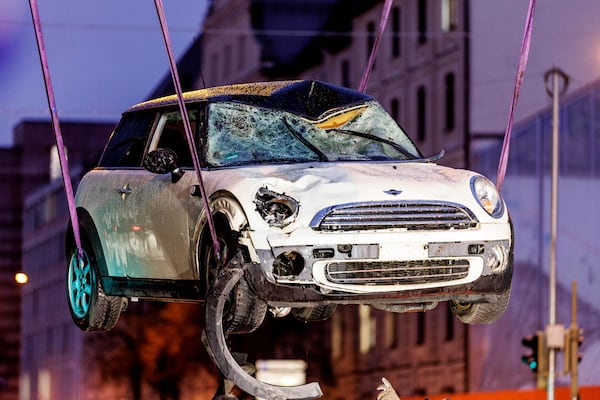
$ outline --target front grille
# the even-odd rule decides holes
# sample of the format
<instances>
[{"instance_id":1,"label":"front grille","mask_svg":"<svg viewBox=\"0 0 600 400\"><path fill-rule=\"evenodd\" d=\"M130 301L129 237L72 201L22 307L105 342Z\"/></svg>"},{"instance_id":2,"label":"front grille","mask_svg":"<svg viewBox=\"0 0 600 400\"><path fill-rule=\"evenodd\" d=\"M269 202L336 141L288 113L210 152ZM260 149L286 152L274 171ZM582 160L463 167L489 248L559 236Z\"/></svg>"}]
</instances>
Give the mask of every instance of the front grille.
<instances>
[{"instance_id":1,"label":"front grille","mask_svg":"<svg viewBox=\"0 0 600 400\"><path fill-rule=\"evenodd\" d=\"M419 260L417 261L406 261L402 262L394 261L370 262L336 262L327 264L325 269L327 278L331 283L344 284L385 285L431 283L452 281L464 278L469 274L469 260Z\"/></svg>"},{"instance_id":2,"label":"front grille","mask_svg":"<svg viewBox=\"0 0 600 400\"><path fill-rule=\"evenodd\" d=\"M310 225L314 230L333 231L368 230L386 229L431 230L469 229L477 226L478 221L471 211L465 207L457 204L441 202L423 202L414 201L410 202L377 202L355 203L336 206L323 210L314 217Z\"/></svg>"}]
</instances>

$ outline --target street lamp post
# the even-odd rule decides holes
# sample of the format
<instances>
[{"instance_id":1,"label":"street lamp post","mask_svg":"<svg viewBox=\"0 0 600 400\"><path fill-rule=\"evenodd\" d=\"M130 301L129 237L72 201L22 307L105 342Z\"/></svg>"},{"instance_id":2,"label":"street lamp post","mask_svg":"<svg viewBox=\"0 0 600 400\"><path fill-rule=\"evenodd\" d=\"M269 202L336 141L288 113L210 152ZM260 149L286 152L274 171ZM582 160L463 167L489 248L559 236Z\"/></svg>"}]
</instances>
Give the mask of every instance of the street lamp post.
<instances>
[{"instance_id":1,"label":"street lamp post","mask_svg":"<svg viewBox=\"0 0 600 400\"><path fill-rule=\"evenodd\" d=\"M568 77L563 71L555 67L545 73L546 90L552 98L552 147L551 176L551 210L550 255L549 288L549 321L546 331L549 345L548 348L548 373L547 396L547 400L554 400L554 390L556 363L556 355L558 347L554 345L550 346L551 338L558 336L554 334L550 335L551 332L556 332L557 328L556 321L556 260L558 191L559 141L559 97L566 91L568 84ZM547 87L551 77L551 88Z\"/></svg>"}]
</instances>

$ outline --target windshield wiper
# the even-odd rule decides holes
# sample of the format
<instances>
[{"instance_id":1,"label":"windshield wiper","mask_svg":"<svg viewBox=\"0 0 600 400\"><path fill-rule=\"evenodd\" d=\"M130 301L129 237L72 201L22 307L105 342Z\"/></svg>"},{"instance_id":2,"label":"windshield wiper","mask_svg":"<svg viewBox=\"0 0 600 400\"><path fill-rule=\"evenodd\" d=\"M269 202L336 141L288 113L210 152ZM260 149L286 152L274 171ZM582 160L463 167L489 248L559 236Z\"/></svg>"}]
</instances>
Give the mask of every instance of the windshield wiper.
<instances>
[{"instance_id":1,"label":"windshield wiper","mask_svg":"<svg viewBox=\"0 0 600 400\"><path fill-rule=\"evenodd\" d=\"M292 134L295 137L303 144L316 154L321 162L325 162L329 161L328 157L314 145L303 137L301 133L296 130L287 120L288 119L282 118L285 125Z\"/></svg>"},{"instance_id":2,"label":"windshield wiper","mask_svg":"<svg viewBox=\"0 0 600 400\"><path fill-rule=\"evenodd\" d=\"M351 135L365 138L369 139L386 144L392 147L396 150L403 154L407 159L416 159L419 158L409 152L403 147L396 143L390 140L371 134L351 130L338 128L333 128L329 130L331 130Z\"/></svg>"}]
</instances>

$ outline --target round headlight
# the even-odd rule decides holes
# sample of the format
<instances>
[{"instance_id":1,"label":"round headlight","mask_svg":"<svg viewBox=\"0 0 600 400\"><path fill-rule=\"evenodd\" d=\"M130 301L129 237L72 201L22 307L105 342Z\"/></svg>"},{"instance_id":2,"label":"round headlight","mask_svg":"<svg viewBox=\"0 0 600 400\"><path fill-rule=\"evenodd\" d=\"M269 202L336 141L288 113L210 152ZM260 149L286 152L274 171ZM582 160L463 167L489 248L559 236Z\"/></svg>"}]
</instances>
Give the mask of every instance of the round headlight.
<instances>
[{"instance_id":1,"label":"round headlight","mask_svg":"<svg viewBox=\"0 0 600 400\"><path fill-rule=\"evenodd\" d=\"M293 222L298 212L298 202L290 196L272 191L265 187L261 187L256 194L254 202L257 208L256 209L261 216L270 226L282 228Z\"/></svg>"},{"instance_id":2,"label":"round headlight","mask_svg":"<svg viewBox=\"0 0 600 400\"><path fill-rule=\"evenodd\" d=\"M482 176L476 176L471 179L471 189L475 198L484 210L491 216L495 218L500 218L504 212L504 204L495 186L486 178Z\"/></svg>"}]
</instances>

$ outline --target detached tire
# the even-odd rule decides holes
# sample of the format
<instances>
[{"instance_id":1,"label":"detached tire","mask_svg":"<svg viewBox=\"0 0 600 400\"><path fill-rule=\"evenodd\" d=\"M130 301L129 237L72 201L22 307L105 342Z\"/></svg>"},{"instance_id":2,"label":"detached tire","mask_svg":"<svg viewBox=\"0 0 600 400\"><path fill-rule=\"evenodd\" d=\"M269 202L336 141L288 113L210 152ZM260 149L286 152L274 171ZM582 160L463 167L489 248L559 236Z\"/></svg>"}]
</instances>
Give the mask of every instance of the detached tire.
<instances>
[{"instance_id":1,"label":"detached tire","mask_svg":"<svg viewBox=\"0 0 600 400\"><path fill-rule=\"evenodd\" d=\"M235 287L231 291L226 302L223 312L223 329L224 333L246 333L253 332L261 326L264 320L268 308L267 303L256 296L252 291L244 275ZM227 223L222 222L217 228L217 237L220 247L221 259L226 264L232 259L238 249L237 243L233 236L233 234ZM210 234L207 232L204 236L203 245L204 263L208 285L212 284L213 280L217 275L218 264L215 259L214 254L214 250Z\"/></svg>"},{"instance_id":2,"label":"detached tire","mask_svg":"<svg viewBox=\"0 0 600 400\"><path fill-rule=\"evenodd\" d=\"M81 257L77 253L77 249L73 250L70 257L67 272L67 296L69 309L74 322L82 331L107 331L113 328L116 324L124 307L125 302L124 298L106 295L99 284L97 261L93 252L83 247Z\"/></svg>"},{"instance_id":3,"label":"detached tire","mask_svg":"<svg viewBox=\"0 0 600 400\"><path fill-rule=\"evenodd\" d=\"M462 322L466 324L485 324L494 322L500 318L504 313L508 307L511 291L510 289L499 296L498 301L494 303L462 303L454 301L451 301L450 305L452 313Z\"/></svg>"}]
</instances>

